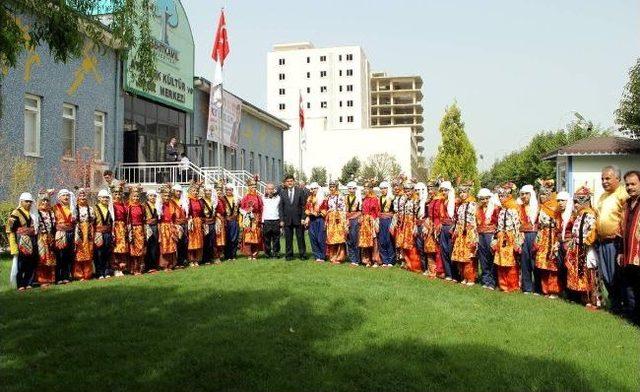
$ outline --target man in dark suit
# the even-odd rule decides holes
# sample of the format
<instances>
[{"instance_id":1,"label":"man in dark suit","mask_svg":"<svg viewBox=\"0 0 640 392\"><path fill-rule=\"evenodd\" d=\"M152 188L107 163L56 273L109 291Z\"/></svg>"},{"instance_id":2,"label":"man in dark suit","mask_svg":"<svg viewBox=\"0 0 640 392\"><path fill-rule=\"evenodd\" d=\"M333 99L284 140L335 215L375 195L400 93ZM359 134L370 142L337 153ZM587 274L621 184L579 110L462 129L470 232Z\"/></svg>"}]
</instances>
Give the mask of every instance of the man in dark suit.
<instances>
[{"instance_id":1,"label":"man in dark suit","mask_svg":"<svg viewBox=\"0 0 640 392\"><path fill-rule=\"evenodd\" d=\"M304 194L301 189L295 186L295 181L292 175L285 176L285 186L280 192L280 226L284 229L285 241L285 255L287 260L293 260L293 233L295 232L300 258L301 259L306 259L306 247L303 228L305 217L305 203Z\"/></svg>"}]
</instances>

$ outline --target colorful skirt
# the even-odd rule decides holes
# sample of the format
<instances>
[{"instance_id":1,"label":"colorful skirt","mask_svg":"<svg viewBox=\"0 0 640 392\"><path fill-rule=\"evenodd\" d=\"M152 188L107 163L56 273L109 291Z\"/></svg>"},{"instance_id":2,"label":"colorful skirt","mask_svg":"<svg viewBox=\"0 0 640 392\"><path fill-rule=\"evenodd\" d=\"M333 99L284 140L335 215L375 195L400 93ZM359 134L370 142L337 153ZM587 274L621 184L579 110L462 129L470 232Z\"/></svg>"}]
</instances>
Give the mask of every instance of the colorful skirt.
<instances>
[{"instance_id":1,"label":"colorful skirt","mask_svg":"<svg viewBox=\"0 0 640 392\"><path fill-rule=\"evenodd\" d=\"M172 254L177 252L177 231L172 223L159 223L158 228L160 251L161 254Z\"/></svg>"},{"instance_id":2,"label":"colorful skirt","mask_svg":"<svg viewBox=\"0 0 640 392\"><path fill-rule=\"evenodd\" d=\"M513 233L501 231L497 233L496 238L496 242L494 252L494 264L498 266L505 267L512 267L516 265L515 250L516 250L515 237Z\"/></svg>"},{"instance_id":3,"label":"colorful skirt","mask_svg":"<svg viewBox=\"0 0 640 392\"><path fill-rule=\"evenodd\" d=\"M129 254L129 248L127 238L127 230L126 223L122 221L116 221L113 223L114 237L114 248L113 253L118 254Z\"/></svg>"},{"instance_id":4,"label":"colorful skirt","mask_svg":"<svg viewBox=\"0 0 640 392\"><path fill-rule=\"evenodd\" d=\"M358 245L361 248L371 248L374 246L375 232L375 222L372 216L368 215L362 215L359 228L359 232Z\"/></svg>"},{"instance_id":5,"label":"colorful skirt","mask_svg":"<svg viewBox=\"0 0 640 392\"><path fill-rule=\"evenodd\" d=\"M131 227L132 234L131 239L130 250L129 254L134 257L139 257L144 256L146 252L146 248L145 244L146 234L144 225L136 225Z\"/></svg>"},{"instance_id":6,"label":"colorful skirt","mask_svg":"<svg viewBox=\"0 0 640 392\"><path fill-rule=\"evenodd\" d=\"M537 235L535 244L536 246L535 267L539 269L554 271L558 271L557 262L557 240L555 230L549 227L547 227L540 230Z\"/></svg>"},{"instance_id":7,"label":"colorful skirt","mask_svg":"<svg viewBox=\"0 0 640 392\"><path fill-rule=\"evenodd\" d=\"M462 263L468 263L472 261L475 257L477 242L476 243L477 237L473 230L468 230L466 234L460 233L456 236L454 243L451 257L452 261Z\"/></svg>"},{"instance_id":8,"label":"colorful skirt","mask_svg":"<svg viewBox=\"0 0 640 392\"><path fill-rule=\"evenodd\" d=\"M325 220L327 234L326 241L327 245L333 245L344 244L346 240L346 219L342 213L338 211L329 211L326 216Z\"/></svg>"},{"instance_id":9,"label":"colorful skirt","mask_svg":"<svg viewBox=\"0 0 640 392\"><path fill-rule=\"evenodd\" d=\"M203 219L200 217L195 217L191 219L191 229L188 235L188 250L197 250L203 248L204 240L204 236Z\"/></svg>"},{"instance_id":10,"label":"colorful skirt","mask_svg":"<svg viewBox=\"0 0 640 392\"><path fill-rule=\"evenodd\" d=\"M93 237L93 226L88 222L82 222L78 224L77 229L75 247L76 261L92 261L93 259L94 242Z\"/></svg>"}]
</instances>

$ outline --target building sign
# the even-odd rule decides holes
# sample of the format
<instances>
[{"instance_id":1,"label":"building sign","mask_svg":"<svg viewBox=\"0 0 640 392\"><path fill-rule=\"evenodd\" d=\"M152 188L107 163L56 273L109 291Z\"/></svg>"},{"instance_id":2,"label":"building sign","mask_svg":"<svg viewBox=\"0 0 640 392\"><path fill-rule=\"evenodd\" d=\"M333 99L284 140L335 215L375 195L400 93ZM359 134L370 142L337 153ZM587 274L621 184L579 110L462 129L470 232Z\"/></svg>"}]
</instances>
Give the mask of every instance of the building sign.
<instances>
[{"instance_id":1,"label":"building sign","mask_svg":"<svg viewBox=\"0 0 640 392\"><path fill-rule=\"evenodd\" d=\"M152 100L161 102L169 106L182 110L192 112L193 108L194 45L191 29L185 12L179 0L152 0L154 11L150 21L151 34L154 39L154 47L157 56L156 67L156 77L155 90L147 91L138 86L130 73L128 60L125 71L125 90ZM129 59L133 58L134 54L130 54Z\"/></svg>"},{"instance_id":2,"label":"building sign","mask_svg":"<svg viewBox=\"0 0 640 392\"><path fill-rule=\"evenodd\" d=\"M218 105L214 103L214 99L210 99L207 133L207 140L221 143L234 149L238 149L238 138L242 112L242 101L238 98L224 90L222 97L222 108ZM221 108L224 113L221 119Z\"/></svg>"}]
</instances>

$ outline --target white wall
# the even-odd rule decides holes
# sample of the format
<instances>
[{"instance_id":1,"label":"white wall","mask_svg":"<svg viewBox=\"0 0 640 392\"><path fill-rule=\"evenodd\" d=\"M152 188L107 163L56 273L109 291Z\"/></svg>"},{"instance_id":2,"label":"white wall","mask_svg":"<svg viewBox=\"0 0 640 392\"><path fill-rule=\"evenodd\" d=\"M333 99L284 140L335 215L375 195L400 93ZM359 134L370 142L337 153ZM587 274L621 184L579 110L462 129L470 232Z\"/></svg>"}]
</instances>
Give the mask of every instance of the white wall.
<instances>
[{"instance_id":1,"label":"white wall","mask_svg":"<svg viewBox=\"0 0 640 392\"><path fill-rule=\"evenodd\" d=\"M342 168L347 161L356 156L363 162L371 155L379 153L387 153L395 156L404 174L411 175L411 130L408 126L404 128L368 128L357 130L327 130L307 133L307 149L303 151L303 168L306 174L310 175L312 167L325 167L332 179L340 176ZM298 162L299 151L297 145L285 144L285 161L290 163ZM297 131L287 130L285 134L285 140L297 140Z\"/></svg>"},{"instance_id":2,"label":"white wall","mask_svg":"<svg viewBox=\"0 0 640 392\"><path fill-rule=\"evenodd\" d=\"M626 171L634 169L636 170L640 169L640 155L626 155L622 156L579 156L571 158L572 163L572 167L568 183L572 192L586 183L594 192L594 200L597 200L603 192L601 184L601 171L603 167L610 165L617 165L621 170L623 176Z\"/></svg>"}]
</instances>

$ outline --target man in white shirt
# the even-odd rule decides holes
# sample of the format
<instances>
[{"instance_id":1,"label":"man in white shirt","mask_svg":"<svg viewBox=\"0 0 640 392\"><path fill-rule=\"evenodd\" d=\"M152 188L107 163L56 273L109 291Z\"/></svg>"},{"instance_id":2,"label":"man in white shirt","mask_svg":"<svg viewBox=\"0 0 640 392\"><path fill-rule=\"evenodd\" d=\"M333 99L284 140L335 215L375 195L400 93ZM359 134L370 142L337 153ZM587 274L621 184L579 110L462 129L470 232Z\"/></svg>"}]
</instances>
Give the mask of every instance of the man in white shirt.
<instances>
[{"instance_id":1,"label":"man in white shirt","mask_svg":"<svg viewBox=\"0 0 640 392\"><path fill-rule=\"evenodd\" d=\"M280 196L275 191L274 183L267 183L265 191L265 196L263 196L263 202L264 208L262 217L263 225L263 233L265 254L267 258L278 258L280 251Z\"/></svg>"}]
</instances>

